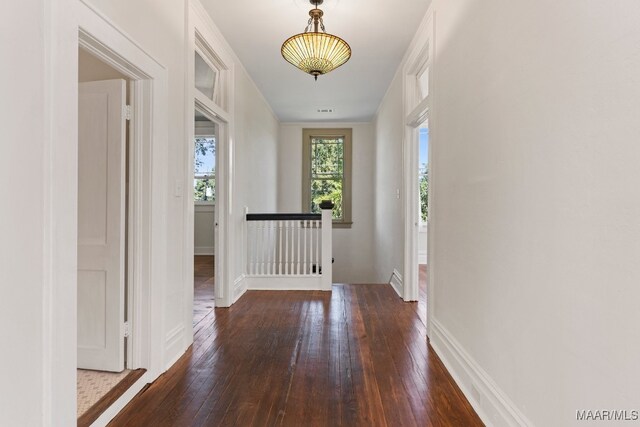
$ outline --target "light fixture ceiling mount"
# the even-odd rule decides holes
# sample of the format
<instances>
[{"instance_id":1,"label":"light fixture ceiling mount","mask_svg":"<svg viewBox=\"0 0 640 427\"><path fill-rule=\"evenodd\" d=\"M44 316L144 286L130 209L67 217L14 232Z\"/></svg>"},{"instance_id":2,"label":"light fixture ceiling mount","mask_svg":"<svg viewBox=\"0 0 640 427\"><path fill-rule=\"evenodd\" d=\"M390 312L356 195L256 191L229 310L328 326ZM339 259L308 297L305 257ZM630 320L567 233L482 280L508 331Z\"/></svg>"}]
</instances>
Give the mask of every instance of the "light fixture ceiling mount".
<instances>
[{"instance_id":1,"label":"light fixture ceiling mount","mask_svg":"<svg viewBox=\"0 0 640 427\"><path fill-rule=\"evenodd\" d=\"M286 40L282 45L281 52L285 60L305 72L312 75L316 80L319 75L325 74L337 68L347 62L351 56L351 47L341 38L326 32L323 20L324 12L317 7L325 0L309 0L314 7L309 12L310 18L304 32L293 36Z\"/></svg>"}]
</instances>

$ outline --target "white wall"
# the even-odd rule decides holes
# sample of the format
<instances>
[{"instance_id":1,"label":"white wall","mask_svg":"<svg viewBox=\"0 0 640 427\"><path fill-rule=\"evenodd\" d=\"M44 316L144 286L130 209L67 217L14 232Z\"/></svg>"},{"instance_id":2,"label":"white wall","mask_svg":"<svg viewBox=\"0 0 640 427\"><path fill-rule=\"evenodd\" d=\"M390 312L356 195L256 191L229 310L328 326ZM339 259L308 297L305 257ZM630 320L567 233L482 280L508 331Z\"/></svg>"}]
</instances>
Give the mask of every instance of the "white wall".
<instances>
[{"instance_id":1,"label":"white wall","mask_svg":"<svg viewBox=\"0 0 640 427\"><path fill-rule=\"evenodd\" d=\"M0 127L2 134L0 145L0 236L0 323L0 338L6 346L0 357L0 425L36 426L41 424L43 409L43 359L45 354L42 307L44 300L46 267L43 263L45 237L43 232L45 220L43 209L44 196L45 132L45 84L44 76L45 54L43 1L1 2L0 14L3 18L0 27L0 53L4 59L0 71L0 93L4 94L0 107ZM9 67L7 58L19 66ZM35 30L25 32L25 23Z\"/></svg>"},{"instance_id":2,"label":"white wall","mask_svg":"<svg viewBox=\"0 0 640 427\"><path fill-rule=\"evenodd\" d=\"M236 177L233 196L233 224L237 236L242 237L245 224L245 206L251 212L273 212L277 209L278 169L278 147L279 123L276 117L246 72L242 69L236 71L235 80L235 143ZM240 239L236 248L236 269L231 275L232 279L240 280L245 272L246 249L244 240Z\"/></svg>"},{"instance_id":3,"label":"white wall","mask_svg":"<svg viewBox=\"0 0 640 427\"><path fill-rule=\"evenodd\" d=\"M404 255L403 223L402 184L402 146L404 135L404 129L402 83L402 74L398 72L391 83L378 111L375 122L375 140L376 145L375 154L375 191L376 195L375 212L375 267L376 281L384 283L389 281L394 269L403 275Z\"/></svg>"},{"instance_id":4,"label":"white wall","mask_svg":"<svg viewBox=\"0 0 640 427\"><path fill-rule=\"evenodd\" d=\"M373 235L374 225L375 190L373 185L374 177L375 142L373 125L368 123L298 123L294 124L283 124L280 128L280 143L278 149L278 212L300 212L302 207L301 194L302 158L302 128L353 128L352 153L352 228L333 229L333 252L335 260L333 267L333 282L338 283L376 283L376 277L372 270L374 239Z\"/></svg>"},{"instance_id":5,"label":"white wall","mask_svg":"<svg viewBox=\"0 0 640 427\"><path fill-rule=\"evenodd\" d=\"M215 227L215 204L199 204L195 203L194 209L194 255L214 255L215 251L214 243L215 243L214 233Z\"/></svg>"},{"instance_id":6,"label":"white wall","mask_svg":"<svg viewBox=\"0 0 640 427\"><path fill-rule=\"evenodd\" d=\"M446 354L446 341L451 338L475 365L475 372L484 371L523 418L538 426L576 425L576 409L637 409L640 392L640 327L640 262L640 145L637 140L640 133L640 3L634 0L617 1L581 0L526 2L463 0L455 2L436 0L435 114L431 122L435 191L432 206L435 250L430 262L435 270L435 317L440 331L431 342ZM500 419L484 394L480 404L489 419ZM453 369L470 391L471 381L462 368Z\"/></svg>"},{"instance_id":7,"label":"white wall","mask_svg":"<svg viewBox=\"0 0 640 427\"><path fill-rule=\"evenodd\" d=\"M428 242L427 233L427 229L426 224L425 226L421 226L418 235L418 264L427 264L427 240Z\"/></svg>"}]
</instances>

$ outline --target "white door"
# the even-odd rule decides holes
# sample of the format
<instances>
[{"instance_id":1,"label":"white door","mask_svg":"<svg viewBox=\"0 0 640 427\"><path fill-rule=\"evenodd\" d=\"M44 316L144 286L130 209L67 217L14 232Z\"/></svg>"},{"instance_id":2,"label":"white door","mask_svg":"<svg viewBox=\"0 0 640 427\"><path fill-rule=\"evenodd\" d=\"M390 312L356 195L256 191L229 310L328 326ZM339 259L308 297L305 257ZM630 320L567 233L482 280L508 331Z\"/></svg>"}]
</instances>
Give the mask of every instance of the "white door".
<instances>
[{"instance_id":1,"label":"white door","mask_svg":"<svg viewBox=\"0 0 640 427\"><path fill-rule=\"evenodd\" d=\"M126 89L124 80L110 80L79 84L78 185L78 326L77 330L78 346L78 368L119 372L124 369L125 264L125 190L126 154L125 115Z\"/></svg>"}]
</instances>

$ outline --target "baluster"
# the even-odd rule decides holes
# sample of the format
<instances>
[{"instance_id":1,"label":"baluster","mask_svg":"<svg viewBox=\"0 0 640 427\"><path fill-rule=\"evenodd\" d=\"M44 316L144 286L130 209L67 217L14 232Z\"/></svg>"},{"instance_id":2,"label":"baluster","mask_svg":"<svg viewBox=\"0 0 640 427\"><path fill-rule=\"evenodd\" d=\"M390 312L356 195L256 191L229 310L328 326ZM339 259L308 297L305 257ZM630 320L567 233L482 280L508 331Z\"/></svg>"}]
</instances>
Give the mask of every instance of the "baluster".
<instances>
[{"instance_id":1,"label":"baluster","mask_svg":"<svg viewBox=\"0 0 640 427\"><path fill-rule=\"evenodd\" d=\"M262 224L262 238L261 259L261 275L265 274L266 253L267 247L267 227L268 223L269 222L265 221Z\"/></svg>"},{"instance_id":2,"label":"baluster","mask_svg":"<svg viewBox=\"0 0 640 427\"><path fill-rule=\"evenodd\" d=\"M271 274L274 275L276 274L276 256L277 252L278 232L278 223L275 221L271 221L271 251L273 256L271 259Z\"/></svg>"},{"instance_id":3,"label":"baluster","mask_svg":"<svg viewBox=\"0 0 640 427\"><path fill-rule=\"evenodd\" d=\"M289 249L289 221L285 221L285 254L284 271L284 275L288 275L289 252L288 247Z\"/></svg>"},{"instance_id":4,"label":"baluster","mask_svg":"<svg viewBox=\"0 0 640 427\"><path fill-rule=\"evenodd\" d=\"M308 227L308 221L306 220L304 221L303 222L304 238L303 255L303 263L302 274L306 275L307 273L307 249L308 251L307 244L307 236L309 228Z\"/></svg>"},{"instance_id":5,"label":"baluster","mask_svg":"<svg viewBox=\"0 0 640 427\"><path fill-rule=\"evenodd\" d=\"M262 238L262 221L259 221L256 223L258 226L256 244L256 275L260 275L262 255L262 244L261 246Z\"/></svg>"},{"instance_id":6,"label":"baluster","mask_svg":"<svg viewBox=\"0 0 640 427\"><path fill-rule=\"evenodd\" d=\"M269 247L268 245L269 250L267 258L267 274L273 274L273 271L271 271L271 267L273 264L273 221L269 221Z\"/></svg>"},{"instance_id":7,"label":"baluster","mask_svg":"<svg viewBox=\"0 0 640 427\"><path fill-rule=\"evenodd\" d=\"M258 228L258 221L254 222L254 240L253 245L254 243L253 265L253 275L257 275L258 273L258 237L259 239L258 233L259 235Z\"/></svg>"},{"instance_id":8,"label":"baluster","mask_svg":"<svg viewBox=\"0 0 640 427\"><path fill-rule=\"evenodd\" d=\"M291 232L291 265L289 269L289 275L293 275L295 271L295 258L296 240L296 236L293 230L295 230L295 222L294 220L292 226L294 227Z\"/></svg>"},{"instance_id":9,"label":"baluster","mask_svg":"<svg viewBox=\"0 0 640 427\"><path fill-rule=\"evenodd\" d=\"M258 225L255 221L252 225L252 229L253 239L252 244L254 251L253 249L252 258L252 268L251 272L252 276L257 274L257 239L258 235L257 228Z\"/></svg>"},{"instance_id":10,"label":"baluster","mask_svg":"<svg viewBox=\"0 0 640 427\"><path fill-rule=\"evenodd\" d=\"M308 223L312 225L309 229L309 269L306 274L313 274L313 220Z\"/></svg>"},{"instance_id":11,"label":"baluster","mask_svg":"<svg viewBox=\"0 0 640 427\"><path fill-rule=\"evenodd\" d=\"M267 274L267 264L269 261L268 257L269 255L269 221L264 221L262 228L262 275Z\"/></svg>"},{"instance_id":12,"label":"baluster","mask_svg":"<svg viewBox=\"0 0 640 427\"><path fill-rule=\"evenodd\" d=\"M268 235L267 242L268 240L267 251L267 261L266 272L269 276L272 272L271 273L272 257L272 235L273 221L269 221L268 224L267 231L268 229L267 237Z\"/></svg>"},{"instance_id":13,"label":"baluster","mask_svg":"<svg viewBox=\"0 0 640 427\"><path fill-rule=\"evenodd\" d=\"M278 274L281 275L283 274L282 269L282 261L283 257L282 248L282 227L283 225L282 221L278 221L278 227L279 233L278 231L279 239L278 262L279 265L278 270Z\"/></svg>"},{"instance_id":14,"label":"baluster","mask_svg":"<svg viewBox=\"0 0 640 427\"><path fill-rule=\"evenodd\" d=\"M320 275L320 223L317 219L315 222L316 245L316 275Z\"/></svg>"},{"instance_id":15,"label":"baluster","mask_svg":"<svg viewBox=\"0 0 640 427\"><path fill-rule=\"evenodd\" d=\"M268 258L269 254L269 222L265 221L264 225L263 240L263 275L268 273L267 269L269 260Z\"/></svg>"},{"instance_id":16,"label":"baluster","mask_svg":"<svg viewBox=\"0 0 640 427\"><path fill-rule=\"evenodd\" d=\"M298 255L296 258L296 274L300 274L300 233L302 232L302 228L300 226L300 221L296 221L296 230L298 230Z\"/></svg>"},{"instance_id":17,"label":"baluster","mask_svg":"<svg viewBox=\"0 0 640 427\"><path fill-rule=\"evenodd\" d=\"M246 267L248 276L249 275L251 275L252 255L251 247L252 247L253 242L251 238L252 236L252 224L251 222L247 222L247 265Z\"/></svg>"}]
</instances>

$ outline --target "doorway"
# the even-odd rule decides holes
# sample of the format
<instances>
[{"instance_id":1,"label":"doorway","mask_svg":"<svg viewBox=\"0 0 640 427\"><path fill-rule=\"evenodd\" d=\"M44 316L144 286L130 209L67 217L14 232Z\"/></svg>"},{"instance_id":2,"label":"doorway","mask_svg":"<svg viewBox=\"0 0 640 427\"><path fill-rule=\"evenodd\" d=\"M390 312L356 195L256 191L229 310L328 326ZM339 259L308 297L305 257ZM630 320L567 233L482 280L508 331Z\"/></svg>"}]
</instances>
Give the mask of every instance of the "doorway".
<instances>
[{"instance_id":1,"label":"doorway","mask_svg":"<svg viewBox=\"0 0 640 427\"><path fill-rule=\"evenodd\" d=\"M216 209L217 181L216 177L217 165L217 148L220 126L200 110L196 108L194 120L194 166L193 189L194 211L194 272L193 327L199 324L215 307L216 244L217 240L216 231L218 220L218 209Z\"/></svg>"},{"instance_id":2,"label":"doorway","mask_svg":"<svg viewBox=\"0 0 640 427\"><path fill-rule=\"evenodd\" d=\"M428 273L428 258L427 254L429 205L429 130L428 119L421 124L415 130L418 147L417 185L418 191L417 195L418 201L417 205L419 210L418 215L418 231L417 242L418 277L419 293L418 297L419 309L419 315L426 327L427 323L427 313L428 307L427 303Z\"/></svg>"},{"instance_id":3,"label":"doorway","mask_svg":"<svg viewBox=\"0 0 640 427\"><path fill-rule=\"evenodd\" d=\"M403 298L407 301L417 301L423 305L419 311L426 325L427 339L431 334L431 317L434 301L434 266L429 254L434 254L434 234L427 231L433 229L434 219L430 205L434 194L433 140L434 118L433 86L434 64L433 37L433 13L428 12L421 28L413 41L403 68L403 79L405 132L403 162L404 226L404 281Z\"/></svg>"},{"instance_id":4,"label":"doorway","mask_svg":"<svg viewBox=\"0 0 640 427\"><path fill-rule=\"evenodd\" d=\"M78 425L89 425L137 380L143 375L144 369L132 370L127 355L127 347L130 343L128 295L129 259L129 145L129 119L127 107L130 103L130 79L80 47L78 54L78 216L77 243L78 247L77 302L77 409Z\"/></svg>"}]
</instances>

